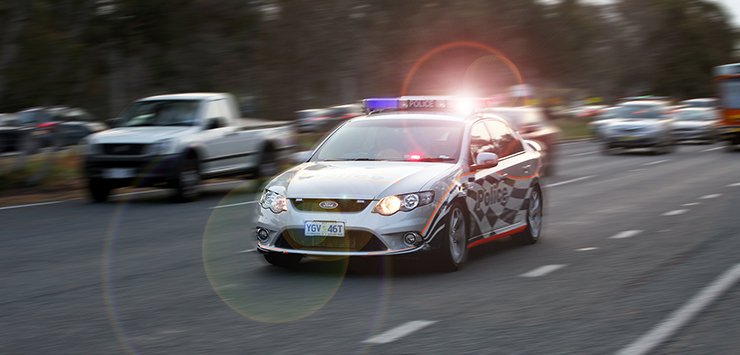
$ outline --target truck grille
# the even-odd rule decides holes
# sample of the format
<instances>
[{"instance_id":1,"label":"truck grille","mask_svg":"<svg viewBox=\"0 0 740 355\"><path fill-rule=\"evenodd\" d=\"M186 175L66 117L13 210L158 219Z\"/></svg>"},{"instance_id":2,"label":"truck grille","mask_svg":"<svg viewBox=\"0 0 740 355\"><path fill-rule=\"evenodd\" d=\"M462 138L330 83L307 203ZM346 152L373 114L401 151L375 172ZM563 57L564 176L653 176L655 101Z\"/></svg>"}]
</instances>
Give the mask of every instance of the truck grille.
<instances>
[{"instance_id":1,"label":"truck grille","mask_svg":"<svg viewBox=\"0 0 740 355\"><path fill-rule=\"evenodd\" d=\"M102 144L103 154L108 155L123 155L130 156L143 155L146 149L147 145L145 144Z\"/></svg>"},{"instance_id":2,"label":"truck grille","mask_svg":"<svg viewBox=\"0 0 740 355\"><path fill-rule=\"evenodd\" d=\"M366 251L383 251L388 248L375 236L371 232L348 230L345 237L328 237L304 236L304 231L300 229L290 229L283 232L274 245L279 248L301 250L328 251L345 251L349 252Z\"/></svg>"},{"instance_id":3,"label":"truck grille","mask_svg":"<svg viewBox=\"0 0 740 355\"><path fill-rule=\"evenodd\" d=\"M297 210L304 211L333 212L354 213L363 211L369 204L371 200L345 199L291 199L292 204ZM322 202L332 202L336 203L336 207L332 208L325 208L321 206Z\"/></svg>"}]
</instances>

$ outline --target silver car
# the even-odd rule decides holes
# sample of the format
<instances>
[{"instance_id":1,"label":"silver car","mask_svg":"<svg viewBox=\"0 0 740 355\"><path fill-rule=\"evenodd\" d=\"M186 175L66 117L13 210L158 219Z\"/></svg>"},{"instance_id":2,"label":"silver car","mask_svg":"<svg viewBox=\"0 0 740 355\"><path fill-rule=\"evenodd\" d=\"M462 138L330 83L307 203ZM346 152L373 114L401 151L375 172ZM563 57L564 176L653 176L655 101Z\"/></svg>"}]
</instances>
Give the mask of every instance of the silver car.
<instances>
[{"instance_id":1,"label":"silver car","mask_svg":"<svg viewBox=\"0 0 740 355\"><path fill-rule=\"evenodd\" d=\"M618 104L613 112L614 117L602 126L600 137L603 142L603 153L608 154L613 153L613 148L649 148L658 153L665 153L672 152L675 148L675 141L672 130L673 116L667 112L668 106L665 101L657 100L641 100L637 101L630 101Z\"/></svg>"},{"instance_id":2,"label":"silver car","mask_svg":"<svg viewBox=\"0 0 740 355\"><path fill-rule=\"evenodd\" d=\"M712 108L707 108L691 107L678 110L675 114L675 119L673 123L673 135L677 141L702 141L708 143L713 143L719 140L719 132L716 126L719 122L719 116L717 110Z\"/></svg>"},{"instance_id":3,"label":"silver car","mask_svg":"<svg viewBox=\"0 0 740 355\"><path fill-rule=\"evenodd\" d=\"M370 114L350 120L331 133L315 150L308 161L277 176L267 184L261 197L255 231L258 242L257 248L270 263L281 266L296 265L304 256L320 260L342 257L426 254L433 258L435 267L455 271L465 261L469 248L507 236L522 244L533 244L540 238L543 213L543 201L539 173L542 162L539 144L522 139L502 118L490 113L461 113L447 109L455 106L448 100L403 97L399 99L366 99L365 105Z\"/></svg>"}]
</instances>

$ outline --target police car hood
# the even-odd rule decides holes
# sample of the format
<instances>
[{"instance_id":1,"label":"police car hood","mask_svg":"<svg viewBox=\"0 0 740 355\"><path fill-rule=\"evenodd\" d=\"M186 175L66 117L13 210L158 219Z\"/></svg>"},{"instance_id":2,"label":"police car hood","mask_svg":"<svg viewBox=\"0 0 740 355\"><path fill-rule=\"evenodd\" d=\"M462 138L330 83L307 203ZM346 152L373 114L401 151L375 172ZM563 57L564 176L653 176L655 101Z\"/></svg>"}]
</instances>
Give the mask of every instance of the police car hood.
<instances>
[{"instance_id":1,"label":"police car hood","mask_svg":"<svg viewBox=\"0 0 740 355\"><path fill-rule=\"evenodd\" d=\"M712 121L689 120L684 121L674 121L672 125L673 129L699 129L704 128L710 126L716 122Z\"/></svg>"},{"instance_id":2,"label":"police car hood","mask_svg":"<svg viewBox=\"0 0 740 355\"><path fill-rule=\"evenodd\" d=\"M286 198L321 198L344 199L377 199L390 195L416 192L420 191L429 181L445 171L453 168L454 164L444 163L373 161L341 161L333 162L306 163L285 173L272 182L271 185L283 186Z\"/></svg>"}]
</instances>

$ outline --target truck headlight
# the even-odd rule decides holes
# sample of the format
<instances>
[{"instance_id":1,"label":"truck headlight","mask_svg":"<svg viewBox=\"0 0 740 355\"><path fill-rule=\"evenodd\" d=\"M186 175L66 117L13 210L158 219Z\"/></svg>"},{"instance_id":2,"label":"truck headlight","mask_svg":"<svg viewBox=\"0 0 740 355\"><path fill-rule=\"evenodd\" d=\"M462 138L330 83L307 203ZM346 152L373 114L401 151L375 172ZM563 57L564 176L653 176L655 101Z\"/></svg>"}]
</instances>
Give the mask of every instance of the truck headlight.
<instances>
[{"instance_id":1,"label":"truck headlight","mask_svg":"<svg viewBox=\"0 0 740 355\"><path fill-rule=\"evenodd\" d=\"M287 211L287 199L282 195L276 192L269 190L265 189L260 199L260 205L263 207L261 208L270 209L273 213L278 214L284 211Z\"/></svg>"},{"instance_id":2,"label":"truck headlight","mask_svg":"<svg viewBox=\"0 0 740 355\"><path fill-rule=\"evenodd\" d=\"M174 145L174 140L171 138L167 139L164 139L156 142L150 145L148 151L149 155L162 155L167 154L173 149Z\"/></svg>"},{"instance_id":3,"label":"truck headlight","mask_svg":"<svg viewBox=\"0 0 740 355\"><path fill-rule=\"evenodd\" d=\"M380 214L384 216L389 216L394 214L399 211L409 212L419 206L425 205L431 203L434 199L434 191L426 191L424 192L414 193L399 195L393 195L382 198L374 208L372 212Z\"/></svg>"}]
</instances>

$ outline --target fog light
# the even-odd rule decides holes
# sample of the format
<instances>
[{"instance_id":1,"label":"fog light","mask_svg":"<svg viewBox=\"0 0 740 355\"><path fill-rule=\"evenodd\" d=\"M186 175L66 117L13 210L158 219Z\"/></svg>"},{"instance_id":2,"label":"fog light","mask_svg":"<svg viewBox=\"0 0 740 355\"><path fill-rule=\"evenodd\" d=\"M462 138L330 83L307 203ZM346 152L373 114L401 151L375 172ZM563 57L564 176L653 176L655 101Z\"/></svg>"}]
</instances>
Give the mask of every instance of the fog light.
<instances>
[{"instance_id":1,"label":"fog light","mask_svg":"<svg viewBox=\"0 0 740 355\"><path fill-rule=\"evenodd\" d=\"M267 240L269 237L269 232L265 229L261 228L257 228L256 234L258 239L259 240L263 242Z\"/></svg>"},{"instance_id":2,"label":"fog light","mask_svg":"<svg viewBox=\"0 0 740 355\"><path fill-rule=\"evenodd\" d=\"M403 239L405 244L411 246L420 246L423 240L422 237L418 234L413 232L409 232L404 235Z\"/></svg>"}]
</instances>

